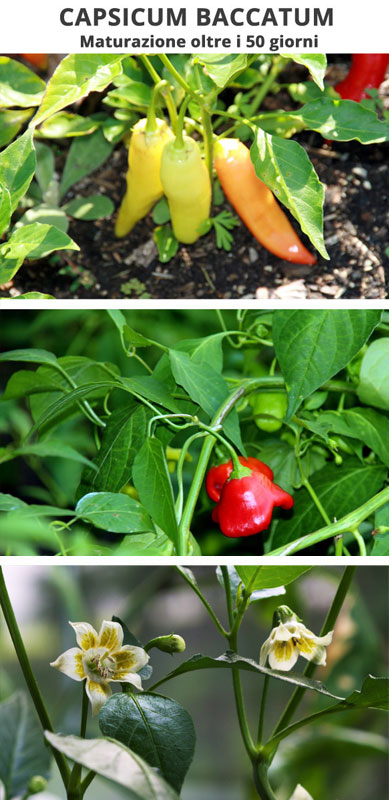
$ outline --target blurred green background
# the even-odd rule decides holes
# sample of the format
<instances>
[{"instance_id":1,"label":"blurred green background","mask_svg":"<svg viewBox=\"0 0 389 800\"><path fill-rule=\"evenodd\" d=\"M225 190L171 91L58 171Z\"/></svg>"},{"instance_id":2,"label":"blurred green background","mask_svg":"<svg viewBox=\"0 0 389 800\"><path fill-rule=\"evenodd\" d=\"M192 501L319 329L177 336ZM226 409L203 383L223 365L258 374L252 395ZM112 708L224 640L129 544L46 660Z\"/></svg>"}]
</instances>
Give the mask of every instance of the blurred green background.
<instances>
[{"instance_id":1,"label":"blurred green background","mask_svg":"<svg viewBox=\"0 0 389 800\"><path fill-rule=\"evenodd\" d=\"M173 656L152 649L153 682L196 653L218 656L225 650L225 643L214 627L201 603L172 566L5 566L5 577L25 643L56 730L65 733L78 732L81 693L80 685L50 667L49 663L67 648L75 646L75 637L67 621L88 621L98 628L102 619L118 615L143 643L157 635L174 632L184 635L187 645L186 653ZM387 716L384 712L362 710L332 717L330 721L303 729L283 743L274 762L271 778L279 800L288 800L298 781L318 800L385 800L388 796L387 766L383 738L387 731ZM227 670L198 672L180 677L162 686L158 691L174 698L192 714L197 734L196 753L182 792L182 800L254 800L249 766L239 734L232 694L231 676ZM328 665L315 673L334 694L345 695L360 687L366 674L385 676L388 626L388 571L386 567L366 565L358 569L335 630L334 642L328 651ZM243 623L240 641L240 655L258 660L260 647L270 631L273 611L280 602L290 605L310 629L319 633L342 572L341 567L315 567L287 588L284 596L265 599L251 606ZM2 700L25 685L2 617L0 623L0 694ZM201 589L225 623L224 593L212 567L193 567ZM292 689L285 683L271 681L266 731L271 732ZM251 726L256 727L262 684L262 677L243 673L243 682ZM98 779L85 796L103 800L113 800L124 795L118 787ZM298 714L315 711L329 703L326 699L308 691ZM37 796L38 800L49 800L50 793L64 796L54 768L53 777L46 793ZM98 723L90 718L87 736L98 735ZM302 671L306 663L301 658L294 669Z\"/></svg>"}]
</instances>

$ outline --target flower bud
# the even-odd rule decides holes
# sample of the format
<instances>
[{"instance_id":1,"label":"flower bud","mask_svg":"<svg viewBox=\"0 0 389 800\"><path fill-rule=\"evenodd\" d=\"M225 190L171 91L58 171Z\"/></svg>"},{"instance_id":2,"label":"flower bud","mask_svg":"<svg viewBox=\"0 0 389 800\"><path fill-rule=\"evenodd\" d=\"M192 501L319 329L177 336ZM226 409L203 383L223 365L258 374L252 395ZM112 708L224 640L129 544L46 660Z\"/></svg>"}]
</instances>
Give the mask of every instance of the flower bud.
<instances>
[{"instance_id":1,"label":"flower bud","mask_svg":"<svg viewBox=\"0 0 389 800\"><path fill-rule=\"evenodd\" d=\"M186 644L184 639L180 635L172 634L168 635L164 635L153 639L145 646L145 650L149 651L153 646L161 651L166 652L171 654L180 652L184 652L186 648Z\"/></svg>"},{"instance_id":2,"label":"flower bud","mask_svg":"<svg viewBox=\"0 0 389 800\"><path fill-rule=\"evenodd\" d=\"M37 775L39 776L33 776L30 780L27 789L27 793L31 795L32 794L36 794L45 790L47 785L47 781L44 777Z\"/></svg>"}]
</instances>

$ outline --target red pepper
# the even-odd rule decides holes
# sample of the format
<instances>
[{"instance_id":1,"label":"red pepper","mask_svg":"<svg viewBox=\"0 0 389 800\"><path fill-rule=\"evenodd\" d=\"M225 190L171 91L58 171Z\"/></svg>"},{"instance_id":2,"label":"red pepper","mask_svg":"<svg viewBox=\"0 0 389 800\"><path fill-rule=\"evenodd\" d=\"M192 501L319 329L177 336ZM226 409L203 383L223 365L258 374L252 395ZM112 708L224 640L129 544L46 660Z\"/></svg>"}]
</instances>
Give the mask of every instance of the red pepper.
<instances>
[{"instance_id":1,"label":"red pepper","mask_svg":"<svg viewBox=\"0 0 389 800\"><path fill-rule=\"evenodd\" d=\"M343 99L349 99L358 102L367 96L365 90L371 88L379 88L385 77L387 67L389 63L389 54L353 54L351 68L345 79L335 86L336 91L340 94Z\"/></svg>"},{"instance_id":2,"label":"red pepper","mask_svg":"<svg viewBox=\"0 0 389 800\"><path fill-rule=\"evenodd\" d=\"M26 60L35 66L40 70L45 71L48 67L48 58L46 54L21 54L22 58Z\"/></svg>"},{"instance_id":3,"label":"red pepper","mask_svg":"<svg viewBox=\"0 0 389 800\"><path fill-rule=\"evenodd\" d=\"M206 490L210 498L215 502L219 502L223 486L229 478L233 470L233 465L232 460L213 467L208 472L206 478ZM253 457L245 458L239 456L239 461L242 466L247 467L254 471L259 472L265 475L272 481L273 477L273 471L263 462Z\"/></svg>"},{"instance_id":4,"label":"red pepper","mask_svg":"<svg viewBox=\"0 0 389 800\"><path fill-rule=\"evenodd\" d=\"M235 469L222 488L220 500L213 510L212 519L218 523L224 535L231 538L250 536L265 530L269 527L274 507L279 506L285 509L291 509L294 503L292 496L285 492L266 475L262 472L241 468L239 472Z\"/></svg>"}]
</instances>

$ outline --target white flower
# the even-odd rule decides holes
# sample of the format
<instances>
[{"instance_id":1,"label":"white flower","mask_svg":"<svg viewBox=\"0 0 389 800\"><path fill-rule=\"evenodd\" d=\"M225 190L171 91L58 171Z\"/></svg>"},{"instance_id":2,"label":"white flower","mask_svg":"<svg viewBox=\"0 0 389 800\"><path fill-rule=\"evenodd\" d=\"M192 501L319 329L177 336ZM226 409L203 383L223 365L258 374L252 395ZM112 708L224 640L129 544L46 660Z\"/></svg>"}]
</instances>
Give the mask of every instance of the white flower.
<instances>
[{"instance_id":1,"label":"white flower","mask_svg":"<svg viewBox=\"0 0 389 800\"><path fill-rule=\"evenodd\" d=\"M299 784L296 788L293 794L290 799L291 800L313 800L312 796Z\"/></svg>"},{"instance_id":2,"label":"white flower","mask_svg":"<svg viewBox=\"0 0 389 800\"><path fill-rule=\"evenodd\" d=\"M75 631L77 643L80 647L71 648L59 656L56 661L50 664L74 680L79 681L86 680L86 692L91 703L93 716L97 714L112 694L109 682L125 682L134 684L138 690L142 689L140 676L135 674L147 664L149 657L144 649L136 646L128 645L122 646L123 638L123 630L119 623L103 620L99 633L88 623L83 622L75 623L69 622Z\"/></svg>"},{"instance_id":3,"label":"white flower","mask_svg":"<svg viewBox=\"0 0 389 800\"><path fill-rule=\"evenodd\" d=\"M322 637L316 636L294 617L285 622L281 622L272 630L270 635L262 646L260 654L260 665L264 666L268 657L270 668L287 671L293 667L300 655L318 665L326 665L326 647L332 642L333 631Z\"/></svg>"}]
</instances>

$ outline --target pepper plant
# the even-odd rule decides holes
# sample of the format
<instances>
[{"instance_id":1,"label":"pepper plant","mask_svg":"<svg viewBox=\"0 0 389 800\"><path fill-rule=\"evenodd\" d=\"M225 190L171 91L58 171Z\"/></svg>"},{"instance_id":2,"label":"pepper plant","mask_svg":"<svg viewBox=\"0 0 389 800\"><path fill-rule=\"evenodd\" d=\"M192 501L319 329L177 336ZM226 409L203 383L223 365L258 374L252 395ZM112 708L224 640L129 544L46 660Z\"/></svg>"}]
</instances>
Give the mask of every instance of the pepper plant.
<instances>
[{"instance_id":1,"label":"pepper plant","mask_svg":"<svg viewBox=\"0 0 389 800\"><path fill-rule=\"evenodd\" d=\"M367 676L360 689L341 696L312 676L320 665L325 676L327 649L337 637L337 620L348 595L356 567L351 565L336 575L337 586L319 635L315 635L288 605L275 607L271 633L262 645L259 659L255 651L248 657L240 652L238 639L241 626L254 607L259 612L267 600L289 592L292 585L313 568L309 566L223 566L217 568L216 577L225 595L225 621L221 620L203 593L200 569L195 574L186 568L176 567L181 578L202 604L216 629L215 634L226 643L228 650L217 658L201 654L185 657L181 654L192 646L176 634L156 636L143 646L118 617L102 622L98 633L89 622L71 622L78 645L67 650L49 665L73 680L79 682L80 718L80 735L65 735L55 732L44 698L37 683L0 567L0 604L28 690L42 729L40 733L35 720L25 717L17 695L0 704L2 747L6 754L17 744L18 758L0 759L0 783L4 800L12 800L16 792L26 798L43 788L48 772L47 750L44 745L43 733L54 757L69 800L79 800L87 793L97 774L125 788L133 800L174 800L180 796L183 782L194 755L195 731L190 714L174 698L160 694L157 690L179 676L198 674L197 681L208 670L219 670L230 675L238 725L257 795L263 800L274 800L279 794L273 789L269 770L280 745L297 732L325 721L328 730L330 718L335 714L338 738L343 714L347 714L347 724L365 709L388 709L388 682L386 678ZM249 672L261 688L257 712L258 726L255 734L249 725L242 680L245 672ZM292 690L272 734L268 722L270 701L281 681ZM149 686L153 668L153 652L155 648L184 660ZM90 704L93 717L98 715L101 736L89 738L87 730ZM292 795L293 799L324 800L324 794L312 796L300 785ZM296 713L305 694L310 696L311 713L305 713L296 720ZM300 655L308 662L303 672L294 669ZM284 796L285 775L278 788ZM365 734L355 731L361 746ZM342 654L342 646L338 642L337 653ZM219 678L228 684L227 674Z\"/></svg>"},{"instance_id":2,"label":"pepper plant","mask_svg":"<svg viewBox=\"0 0 389 800\"><path fill-rule=\"evenodd\" d=\"M13 555L40 553L71 555L197 555L242 554L289 555L300 552L335 555L384 555L388 553L389 379L389 319L386 310L311 310L264 310L169 312L74 311L26 313L2 312L2 339L11 345L0 357L4 377L0 409L1 450L0 540L2 553ZM7 339L7 329L17 333L17 349L12 349L12 335Z\"/></svg>"},{"instance_id":3,"label":"pepper plant","mask_svg":"<svg viewBox=\"0 0 389 800\"><path fill-rule=\"evenodd\" d=\"M134 224L154 207L155 237L162 263L173 258L181 242L191 244L214 228L217 248L233 249L233 229L240 222L232 211L219 210L224 201L223 189L235 211L262 245L285 260L313 265L317 257L304 246L278 203L284 204L323 259L329 259L323 235L324 189L304 147L292 137L304 131L314 131L335 142L357 141L364 144L387 141L389 126L369 77L360 80L359 103L325 85L326 57L318 54L284 55L237 54L129 56L123 55L76 54L64 57L47 83L27 66L5 56L0 57L0 144L5 148L0 154L0 233L8 238L0 247L0 283L11 280L25 260L47 258L54 250L78 249L78 244L66 234L71 216L88 221L112 215L113 202L105 195L65 198L71 188L110 158L114 147L124 142L130 146L127 191L116 224L116 235L128 235ZM262 106L266 98L286 88L293 102L302 105L291 112L279 108L271 112ZM284 83L286 66L292 61L305 67L307 80L297 83ZM159 128L171 137L164 150L157 143ZM57 173L54 155L67 156L61 175ZM145 138L140 152L135 148L140 128ZM375 85L386 70L384 62ZM129 201L134 192L140 202ZM364 88L376 95L365 97ZM220 182L215 183L214 167Z\"/></svg>"}]
</instances>

